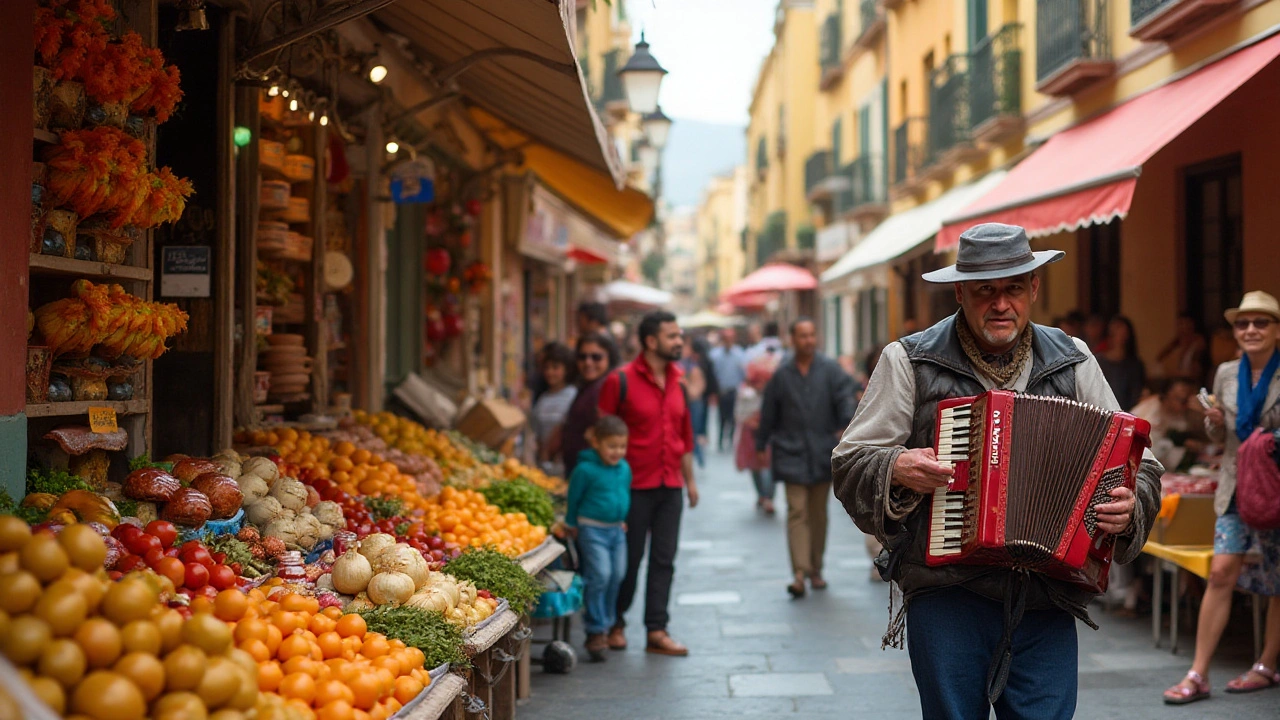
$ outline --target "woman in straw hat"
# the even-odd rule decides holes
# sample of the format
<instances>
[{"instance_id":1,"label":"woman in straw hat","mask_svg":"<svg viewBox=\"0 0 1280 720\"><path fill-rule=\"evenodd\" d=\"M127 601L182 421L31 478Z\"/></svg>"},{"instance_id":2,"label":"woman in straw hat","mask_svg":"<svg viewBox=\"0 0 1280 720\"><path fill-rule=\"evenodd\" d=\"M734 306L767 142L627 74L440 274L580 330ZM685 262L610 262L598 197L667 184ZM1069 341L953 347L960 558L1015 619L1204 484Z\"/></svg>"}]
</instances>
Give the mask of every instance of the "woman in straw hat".
<instances>
[{"instance_id":1,"label":"woman in straw hat","mask_svg":"<svg viewBox=\"0 0 1280 720\"><path fill-rule=\"evenodd\" d=\"M1227 693L1248 693L1280 685L1276 659L1280 651L1280 530L1256 530L1245 525L1236 509L1237 452L1242 442L1260 427L1270 430L1280 428L1280 304L1272 295L1259 291L1246 293L1239 307L1224 312L1241 352L1240 358L1219 365L1214 381L1214 407L1207 411L1205 421L1210 437L1226 444L1214 503L1218 518L1215 525L1214 550L1210 574L1200 610L1193 666L1183 680L1163 693L1167 704L1185 704L1210 697L1209 664L1229 618L1233 591L1239 581L1250 591L1270 596L1263 652L1252 668L1227 684ZM1260 551L1263 559L1257 571L1242 573L1246 552Z\"/></svg>"}]
</instances>

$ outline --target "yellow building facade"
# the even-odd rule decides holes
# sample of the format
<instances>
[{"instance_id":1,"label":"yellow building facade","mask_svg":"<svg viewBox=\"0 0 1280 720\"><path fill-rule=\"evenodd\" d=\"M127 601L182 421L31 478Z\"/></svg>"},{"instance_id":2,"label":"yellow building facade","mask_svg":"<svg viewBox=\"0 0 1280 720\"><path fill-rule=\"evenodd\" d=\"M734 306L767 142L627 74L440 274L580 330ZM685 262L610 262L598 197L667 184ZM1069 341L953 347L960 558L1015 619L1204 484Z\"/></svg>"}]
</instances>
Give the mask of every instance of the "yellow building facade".
<instances>
[{"instance_id":1,"label":"yellow building facade","mask_svg":"<svg viewBox=\"0 0 1280 720\"><path fill-rule=\"evenodd\" d=\"M696 213L696 230L698 241L696 257L697 269L697 298L701 307L715 307L720 292L745 275L744 231L746 227L748 170L745 166L740 166L731 171L712 178L705 189Z\"/></svg>"},{"instance_id":2,"label":"yellow building facade","mask_svg":"<svg viewBox=\"0 0 1280 720\"><path fill-rule=\"evenodd\" d=\"M921 282L919 274L954 261L954 250L935 254L932 233L950 222L958 227L986 193L1010 194L1001 176L1038 152L1059 132L1106 121L1109 111L1252 46L1265 43L1280 30L1280 0L1252 0L1227 4L1208 0L881 0L886 21L884 67L890 219L902 216L915 235L896 241L864 232L867 247L852 250L836 264L843 274L823 276L824 310L835 297L849 298L873 288L884 292L882 337L859 326L868 320L859 313L853 321L854 350L862 353L915 327L924 327L955 310L953 291ZM1172 337L1178 313L1190 314L1208 335L1225 329L1220 313L1248 289L1280 290L1280 258L1272 238L1280 205L1268 199L1280 176L1280 115L1276 115L1280 65L1268 61L1215 107L1191 120L1132 172L1139 173L1130 203L1108 217L1062 217L1062 231L1037 233L1033 246L1067 250L1066 260L1047 267L1034 319L1045 323L1074 310L1102 316L1127 315L1137 328L1139 351L1153 374L1163 371L1156 356ZM979 219L1018 219L1019 207L1000 207ZM850 98L818 89L819 109L827 95L835 106L848 108Z\"/></svg>"}]
</instances>

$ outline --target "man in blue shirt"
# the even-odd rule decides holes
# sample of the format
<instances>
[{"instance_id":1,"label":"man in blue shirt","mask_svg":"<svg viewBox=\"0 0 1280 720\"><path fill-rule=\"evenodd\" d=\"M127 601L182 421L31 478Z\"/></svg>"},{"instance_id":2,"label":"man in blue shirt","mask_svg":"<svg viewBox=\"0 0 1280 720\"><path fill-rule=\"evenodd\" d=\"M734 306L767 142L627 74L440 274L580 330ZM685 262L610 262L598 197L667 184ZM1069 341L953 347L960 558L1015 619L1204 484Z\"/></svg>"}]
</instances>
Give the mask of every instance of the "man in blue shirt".
<instances>
[{"instance_id":1,"label":"man in blue shirt","mask_svg":"<svg viewBox=\"0 0 1280 720\"><path fill-rule=\"evenodd\" d=\"M737 389L745 379L746 352L736 344L736 334L734 328L725 328L720 333L720 344L710 351L709 357L720 391L717 401L718 411L720 419L718 445L720 452L724 452L726 445L726 433L728 438L728 447L733 448L735 426L734 413Z\"/></svg>"}]
</instances>

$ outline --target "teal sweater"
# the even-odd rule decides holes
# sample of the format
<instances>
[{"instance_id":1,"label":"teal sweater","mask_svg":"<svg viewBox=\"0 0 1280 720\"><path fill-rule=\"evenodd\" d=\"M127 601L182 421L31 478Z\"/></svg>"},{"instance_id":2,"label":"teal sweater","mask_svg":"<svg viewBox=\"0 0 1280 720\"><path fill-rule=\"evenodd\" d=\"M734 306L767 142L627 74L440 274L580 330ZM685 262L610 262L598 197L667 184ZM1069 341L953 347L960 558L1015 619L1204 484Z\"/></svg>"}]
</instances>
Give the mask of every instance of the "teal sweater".
<instances>
[{"instance_id":1,"label":"teal sweater","mask_svg":"<svg viewBox=\"0 0 1280 720\"><path fill-rule=\"evenodd\" d=\"M601 523L620 523L625 521L629 510L632 473L625 459L613 466L606 466L595 449L587 449L579 452L578 463L570 478L567 509L565 521L568 526L576 528L580 516Z\"/></svg>"}]
</instances>

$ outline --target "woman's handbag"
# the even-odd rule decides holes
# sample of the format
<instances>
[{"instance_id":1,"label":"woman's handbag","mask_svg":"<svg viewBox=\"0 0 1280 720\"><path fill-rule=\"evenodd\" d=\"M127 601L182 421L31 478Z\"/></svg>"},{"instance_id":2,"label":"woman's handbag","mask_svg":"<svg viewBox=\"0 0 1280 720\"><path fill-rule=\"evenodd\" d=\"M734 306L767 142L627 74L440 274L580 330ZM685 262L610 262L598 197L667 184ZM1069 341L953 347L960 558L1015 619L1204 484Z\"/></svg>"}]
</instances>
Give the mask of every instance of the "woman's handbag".
<instances>
[{"instance_id":1,"label":"woman's handbag","mask_svg":"<svg viewBox=\"0 0 1280 720\"><path fill-rule=\"evenodd\" d=\"M1241 518L1247 525L1260 530L1271 530L1280 529L1280 459L1277 455L1277 431L1258 429L1238 448L1237 461L1236 505Z\"/></svg>"}]
</instances>

